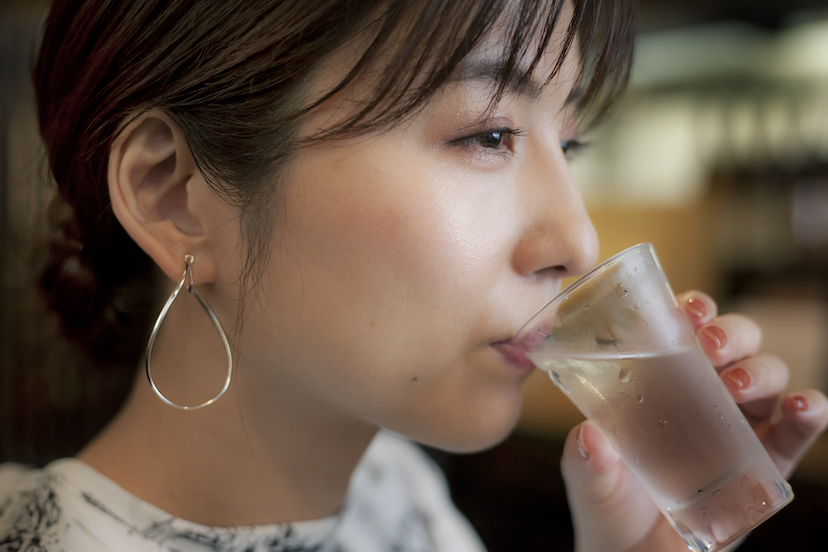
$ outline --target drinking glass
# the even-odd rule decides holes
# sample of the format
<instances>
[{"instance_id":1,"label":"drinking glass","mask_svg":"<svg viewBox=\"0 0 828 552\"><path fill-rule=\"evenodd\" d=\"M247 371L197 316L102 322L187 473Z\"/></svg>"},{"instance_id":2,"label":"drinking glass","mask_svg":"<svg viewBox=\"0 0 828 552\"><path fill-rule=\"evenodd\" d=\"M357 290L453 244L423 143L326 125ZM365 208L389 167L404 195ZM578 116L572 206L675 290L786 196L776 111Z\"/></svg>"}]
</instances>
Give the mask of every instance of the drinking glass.
<instances>
[{"instance_id":1,"label":"drinking glass","mask_svg":"<svg viewBox=\"0 0 828 552\"><path fill-rule=\"evenodd\" d=\"M541 309L514 338L530 358L606 436L692 551L715 551L730 544L767 519L793 499L792 489L780 474L696 340L694 328L679 307L651 244L643 243L616 254L577 280Z\"/></svg>"}]
</instances>

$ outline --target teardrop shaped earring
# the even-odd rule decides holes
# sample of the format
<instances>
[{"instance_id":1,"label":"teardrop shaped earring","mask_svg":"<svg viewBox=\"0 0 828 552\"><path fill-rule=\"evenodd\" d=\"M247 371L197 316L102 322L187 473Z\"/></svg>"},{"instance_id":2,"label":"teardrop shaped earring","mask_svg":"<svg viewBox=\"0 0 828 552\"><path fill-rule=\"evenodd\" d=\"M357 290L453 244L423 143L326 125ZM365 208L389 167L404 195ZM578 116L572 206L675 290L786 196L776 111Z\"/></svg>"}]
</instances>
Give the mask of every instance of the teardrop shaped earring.
<instances>
[{"instance_id":1,"label":"teardrop shaped earring","mask_svg":"<svg viewBox=\"0 0 828 552\"><path fill-rule=\"evenodd\" d=\"M154 325L147 345L145 365L147 377L154 392L160 399L170 406L183 410L195 410L210 405L220 398L228 389L231 379L233 367L232 355L227 337L214 313L200 294L193 282L192 267L195 259L192 255L187 254L184 258L185 266L183 275L162 309ZM156 337L165 318L173 303L188 280L187 291L195 296L215 327L222 341L228 361L227 374L222 388L214 397L200 404L189 406L180 405L167 398L158 388L153 379L151 369L151 356Z\"/></svg>"}]
</instances>

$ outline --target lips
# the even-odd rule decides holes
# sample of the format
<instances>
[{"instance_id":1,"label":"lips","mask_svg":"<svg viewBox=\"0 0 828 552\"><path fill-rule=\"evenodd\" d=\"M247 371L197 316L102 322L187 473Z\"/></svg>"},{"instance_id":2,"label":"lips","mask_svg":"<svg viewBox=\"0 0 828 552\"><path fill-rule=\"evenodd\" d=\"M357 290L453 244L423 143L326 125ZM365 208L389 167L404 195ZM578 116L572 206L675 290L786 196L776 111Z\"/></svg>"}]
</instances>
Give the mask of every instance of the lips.
<instances>
[{"instance_id":1,"label":"lips","mask_svg":"<svg viewBox=\"0 0 828 552\"><path fill-rule=\"evenodd\" d=\"M526 349L518 343L511 340L495 342L492 346L504 356L510 363L521 371L530 371L534 369L535 365L526 355Z\"/></svg>"}]
</instances>

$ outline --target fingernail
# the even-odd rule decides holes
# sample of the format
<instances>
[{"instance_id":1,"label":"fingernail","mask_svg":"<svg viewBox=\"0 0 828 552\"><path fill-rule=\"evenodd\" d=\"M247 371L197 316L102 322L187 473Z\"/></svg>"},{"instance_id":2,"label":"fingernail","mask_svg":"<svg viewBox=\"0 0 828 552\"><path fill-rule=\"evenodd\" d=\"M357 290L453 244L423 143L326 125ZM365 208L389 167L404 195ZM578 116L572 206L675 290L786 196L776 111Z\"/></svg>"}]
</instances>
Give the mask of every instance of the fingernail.
<instances>
[{"instance_id":1,"label":"fingernail","mask_svg":"<svg viewBox=\"0 0 828 552\"><path fill-rule=\"evenodd\" d=\"M720 327L710 325L701 330L701 333L707 337L716 349L721 349L725 347L727 343L727 335Z\"/></svg>"},{"instance_id":2,"label":"fingernail","mask_svg":"<svg viewBox=\"0 0 828 552\"><path fill-rule=\"evenodd\" d=\"M796 394L791 396L792 403L796 411L801 412L807 410L809 406L807 398L802 395Z\"/></svg>"},{"instance_id":3,"label":"fingernail","mask_svg":"<svg viewBox=\"0 0 828 552\"><path fill-rule=\"evenodd\" d=\"M739 367L735 367L729 369L722 374L728 378L741 390L746 388L752 383L752 379L749 373L745 370Z\"/></svg>"},{"instance_id":4,"label":"fingernail","mask_svg":"<svg viewBox=\"0 0 828 552\"><path fill-rule=\"evenodd\" d=\"M576 442L578 450L583 459L589 459L589 451L584 443L583 436L584 426L585 425L581 424L578 429L576 436Z\"/></svg>"},{"instance_id":5,"label":"fingernail","mask_svg":"<svg viewBox=\"0 0 828 552\"><path fill-rule=\"evenodd\" d=\"M689 298L685 303L685 307L689 312L693 314L700 319L704 318L708 312L707 306L701 301L693 298Z\"/></svg>"}]
</instances>

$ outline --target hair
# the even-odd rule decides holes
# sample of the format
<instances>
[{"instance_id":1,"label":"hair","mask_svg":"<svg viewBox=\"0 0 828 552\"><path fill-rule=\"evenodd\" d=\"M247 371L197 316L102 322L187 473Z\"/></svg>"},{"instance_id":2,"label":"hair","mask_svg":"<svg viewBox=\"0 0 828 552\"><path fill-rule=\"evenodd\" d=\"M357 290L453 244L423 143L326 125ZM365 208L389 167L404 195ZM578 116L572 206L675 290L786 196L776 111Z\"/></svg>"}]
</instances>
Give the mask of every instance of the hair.
<instances>
[{"instance_id":1,"label":"hair","mask_svg":"<svg viewBox=\"0 0 828 552\"><path fill-rule=\"evenodd\" d=\"M448 80L470 52L495 31L507 39L491 105L504 94L509 83L528 81L548 48L556 25L567 25L558 65L545 78L551 80L567 52L578 44L582 70L578 111L600 117L608 111L627 84L635 37L632 0L572 0L574 18L564 21L561 13L565 0L326 0L230 2L223 0L55 0L45 25L41 47L33 73L41 134L46 144L50 168L58 189L54 235L43 263L39 284L49 307L58 312L65 335L81 343L94 358L137 363L147 334L154 300L154 263L127 235L110 210L107 182L108 159L113 141L125 123L150 109L162 109L180 126L201 172L217 193L238 208L246 262L242 283L242 298L257 285L273 238L278 209L279 176L298 149L314 141L391 127L420 109ZM373 94L349 118L310 137L298 136L300 118L370 71ZM358 44L362 52L343 80L317 98L309 98L309 85L332 54L348 44Z\"/></svg>"}]
</instances>

